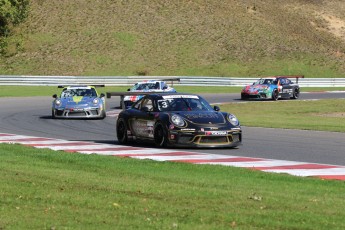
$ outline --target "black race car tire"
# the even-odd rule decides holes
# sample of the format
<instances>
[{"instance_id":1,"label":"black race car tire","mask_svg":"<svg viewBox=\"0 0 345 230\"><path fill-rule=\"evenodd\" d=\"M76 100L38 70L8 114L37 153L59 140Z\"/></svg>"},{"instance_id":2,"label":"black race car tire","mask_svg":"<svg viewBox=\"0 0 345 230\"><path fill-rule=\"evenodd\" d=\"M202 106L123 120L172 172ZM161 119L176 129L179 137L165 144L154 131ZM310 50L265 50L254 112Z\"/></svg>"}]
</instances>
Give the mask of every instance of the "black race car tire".
<instances>
[{"instance_id":1,"label":"black race car tire","mask_svg":"<svg viewBox=\"0 0 345 230\"><path fill-rule=\"evenodd\" d=\"M124 119L119 119L116 126L116 129L118 141L121 144L126 144L128 143L127 126L127 125Z\"/></svg>"},{"instance_id":2,"label":"black race car tire","mask_svg":"<svg viewBox=\"0 0 345 230\"><path fill-rule=\"evenodd\" d=\"M272 100L276 101L277 100L278 100L279 93L277 89L275 89L272 94Z\"/></svg>"},{"instance_id":3,"label":"black race car tire","mask_svg":"<svg viewBox=\"0 0 345 230\"><path fill-rule=\"evenodd\" d=\"M168 143L167 131L163 124L159 122L155 125L154 132L154 141L156 146L159 147L167 147Z\"/></svg>"},{"instance_id":4,"label":"black race car tire","mask_svg":"<svg viewBox=\"0 0 345 230\"><path fill-rule=\"evenodd\" d=\"M300 92L298 88L295 88L293 92L292 100L293 99L298 99L299 97Z\"/></svg>"}]
</instances>

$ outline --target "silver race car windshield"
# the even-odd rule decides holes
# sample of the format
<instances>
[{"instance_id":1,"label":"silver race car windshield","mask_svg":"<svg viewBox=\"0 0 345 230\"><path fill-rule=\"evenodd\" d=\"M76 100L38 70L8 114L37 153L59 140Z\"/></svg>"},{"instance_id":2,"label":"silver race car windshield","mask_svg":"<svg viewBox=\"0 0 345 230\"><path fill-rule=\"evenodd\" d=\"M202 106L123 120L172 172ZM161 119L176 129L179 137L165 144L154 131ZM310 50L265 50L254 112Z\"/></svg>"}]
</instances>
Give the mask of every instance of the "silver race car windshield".
<instances>
[{"instance_id":1,"label":"silver race car windshield","mask_svg":"<svg viewBox=\"0 0 345 230\"><path fill-rule=\"evenodd\" d=\"M68 89L64 90L61 94L61 98L68 97L80 96L87 97L97 97L97 95L96 91L92 88L91 89L85 88L81 88L83 89Z\"/></svg>"}]
</instances>

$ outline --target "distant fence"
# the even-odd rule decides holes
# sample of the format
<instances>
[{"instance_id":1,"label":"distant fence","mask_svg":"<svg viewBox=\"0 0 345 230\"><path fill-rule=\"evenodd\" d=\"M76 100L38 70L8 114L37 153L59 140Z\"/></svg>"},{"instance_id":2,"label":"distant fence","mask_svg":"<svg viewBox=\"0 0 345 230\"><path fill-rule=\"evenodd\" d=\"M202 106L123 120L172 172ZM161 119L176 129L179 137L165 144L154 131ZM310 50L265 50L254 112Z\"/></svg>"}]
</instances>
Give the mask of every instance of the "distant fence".
<instances>
[{"instance_id":1,"label":"distant fence","mask_svg":"<svg viewBox=\"0 0 345 230\"><path fill-rule=\"evenodd\" d=\"M245 85L250 84L257 80L259 78L238 78L216 77L211 77L197 76L193 77L185 76L31 76L9 75L0 75L0 85L11 85L42 86L72 85L82 85L103 84L107 86L128 86L143 80L151 80L155 79L168 80L174 78L179 78L180 82L171 82L171 84L190 86L239 86L241 87ZM302 78L297 81L301 87L345 87L345 78Z\"/></svg>"}]
</instances>

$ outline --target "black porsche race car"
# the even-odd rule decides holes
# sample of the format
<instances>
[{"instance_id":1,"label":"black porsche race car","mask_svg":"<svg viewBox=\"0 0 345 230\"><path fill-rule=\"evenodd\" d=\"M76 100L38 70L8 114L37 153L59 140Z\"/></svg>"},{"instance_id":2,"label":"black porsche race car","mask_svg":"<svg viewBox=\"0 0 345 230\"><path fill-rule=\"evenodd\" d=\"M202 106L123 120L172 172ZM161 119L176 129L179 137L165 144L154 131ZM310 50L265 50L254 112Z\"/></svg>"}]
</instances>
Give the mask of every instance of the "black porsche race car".
<instances>
[{"instance_id":1,"label":"black porsche race car","mask_svg":"<svg viewBox=\"0 0 345 230\"><path fill-rule=\"evenodd\" d=\"M152 141L158 147L176 146L193 147L235 147L241 145L242 139L242 132L240 124L237 118L232 114L220 111L218 106L212 107L208 102L198 95L191 94L171 93L154 93L146 95L129 108L120 112L116 124L117 136L119 143L125 144L131 140L137 140Z\"/></svg>"}]
</instances>

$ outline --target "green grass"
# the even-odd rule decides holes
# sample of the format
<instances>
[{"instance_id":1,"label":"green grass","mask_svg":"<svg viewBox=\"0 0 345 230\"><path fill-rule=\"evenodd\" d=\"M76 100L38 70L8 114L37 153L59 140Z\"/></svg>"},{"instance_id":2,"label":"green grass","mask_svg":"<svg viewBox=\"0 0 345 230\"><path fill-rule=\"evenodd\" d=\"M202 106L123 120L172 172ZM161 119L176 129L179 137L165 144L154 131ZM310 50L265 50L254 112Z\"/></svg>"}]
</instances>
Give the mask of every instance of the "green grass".
<instances>
[{"instance_id":1,"label":"green grass","mask_svg":"<svg viewBox=\"0 0 345 230\"><path fill-rule=\"evenodd\" d=\"M72 154L59 151L55 152L50 150L29 148L18 145L0 144L1 189L0 194L0 229L203 229L345 229L343 218L345 215L344 182L323 180L310 178L302 178L286 175L266 173L238 168L209 165L196 165L180 163L159 162L107 156Z\"/></svg>"},{"instance_id":2,"label":"green grass","mask_svg":"<svg viewBox=\"0 0 345 230\"><path fill-rule=\"evenodd\" d=\"M62 91L56 87L48 86L6 86L0 85L0 97L5 97L40 96L51 96L54 94L58 94ZM174 85L174 87L178 92L193 93L199 94L206 93L236 93L240 94L242 87L228 87L226 86L222 87L218 87L196 86L197 87L191 86L182 86ZM314 87L303 88L301 92L307 92L330 91L336 91L338 90L345 91L345 87L318 87L320 88ZM96 90L100 93L113 92L117 91L121 92L125 92L131 86L116 86L110 87L99 88Z\"/></svg>"},{"instance_id":3,"label":"green grass","mask_svg":"<svg viewBox=\"0 0 345 230\"><path fill-rule=\"evenodd\" d=\"M279 128L296 129L315 130L328 131L345 132L345 103L344 99L329 99L325 100L309 101L295 100L285 100L261 102L232 103L221 105L221 110L230 112L235 114L243 126L251 126L262 127Z\"/></svg>"}]
</instances>

